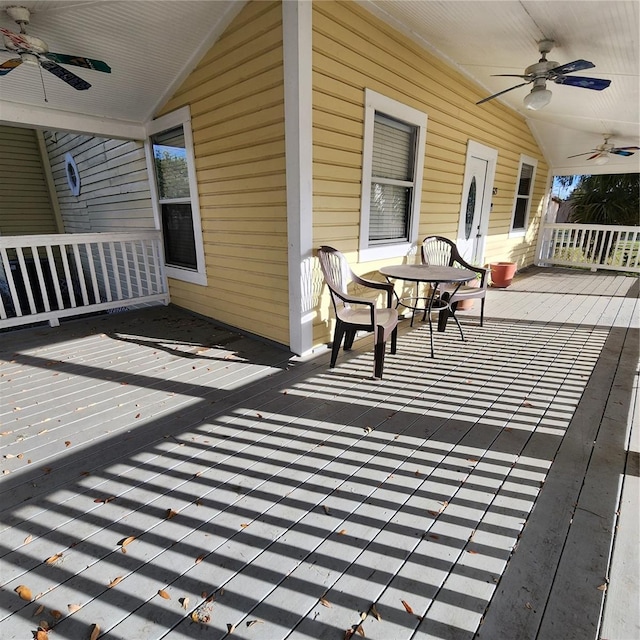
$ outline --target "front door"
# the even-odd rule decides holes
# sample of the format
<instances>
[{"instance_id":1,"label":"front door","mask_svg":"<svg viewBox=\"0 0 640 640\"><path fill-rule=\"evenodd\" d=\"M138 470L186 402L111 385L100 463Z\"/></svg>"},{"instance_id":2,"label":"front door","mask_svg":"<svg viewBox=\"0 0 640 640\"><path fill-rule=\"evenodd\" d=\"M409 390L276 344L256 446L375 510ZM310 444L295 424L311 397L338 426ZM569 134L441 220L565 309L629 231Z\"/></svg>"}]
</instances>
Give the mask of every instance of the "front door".
<instances>
[{"instance_id":1,"label":"front door","mask_svg":"<svg viewBox=\"0 0 640 640\"><path fill-rule=\"evenodd\" d=\"M491 200L497 155L497 151L469 140L465 171L457 245L463 257L471 263L481 265L483 261L485 243L491 207Z\"/></svg>"}]
</instances>

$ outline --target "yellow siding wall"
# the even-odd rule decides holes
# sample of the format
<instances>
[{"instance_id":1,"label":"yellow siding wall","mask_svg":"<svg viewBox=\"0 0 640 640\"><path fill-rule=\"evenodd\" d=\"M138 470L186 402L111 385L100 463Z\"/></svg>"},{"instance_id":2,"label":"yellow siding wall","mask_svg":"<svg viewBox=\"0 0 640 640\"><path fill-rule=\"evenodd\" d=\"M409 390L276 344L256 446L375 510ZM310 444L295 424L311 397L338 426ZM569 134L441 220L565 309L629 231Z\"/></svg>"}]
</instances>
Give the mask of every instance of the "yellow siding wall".
<instances>
[{"instance_id":1,"label":"yellow siding wall","mask_svg":"<svg viewBox=\"0 0 640 640\"><path fill-rule=\"evenodd\" d=\"M0 233L7 235L57 233L56 221L47 186L36 132L32 129L0 126Z\"/></svg>"},{"instance_id":2,"label":"yellow siding wall","mask_svg":"<svg viewBox=\"0 0 640 640\"><path fill-rule=\"evenodd\" d=\"M113 140L71 133L58 132L53 135L45 134L46 145L64 227L65 233L124 231L155 228L144 148L142 141ZM78 196L72 195L67 182L65 158L66 153L70 153L73 157L80 175L81 189Z\"/></svg>"},{"instance_id":3,"label":"yellow siding wall","mask_svg":"<svg viewBox=\"0 0 640 640\"><path fill-rule=\"evenodd\" d=\"M208 287L170 280L171 300L179 305L284 344L289 344L288 312L286 191L285 184L284 101L282 43L282 10L280 2L249 2L158 115L189 105L191 110L194 147L208 281Z\"/></svg>"},{"instance_id":4,"label":"yellow siding wall","mask_svg":"<svg viewBox=\"0 0 640 640\"><path fill-rule=\"evenodd\" d=\"M494 197L485 252L486 261L513 260L521 266L532 263L535 246L531 246L538 224L547 182L548 169L524 119L495 101L477 107L474 103L486 94L464 77L406 37L388 26L354 2L314 2L313 21L313 90L314 246L329 244L345 252L358 273L374 273L381 264L373 262L356 265L359 238L361 179L364 120L364 89L369 88L426 113L428 117L420 222L418 238L435 233L455 239L457 235L467 142L470 138L499 151L494 187L499 191ZM508 238L521 153L538 159L530 226L525 239ZM323 298L321 315L314 329L314 344L328 339L328 301Z\"/></svg>"}]
</instances>

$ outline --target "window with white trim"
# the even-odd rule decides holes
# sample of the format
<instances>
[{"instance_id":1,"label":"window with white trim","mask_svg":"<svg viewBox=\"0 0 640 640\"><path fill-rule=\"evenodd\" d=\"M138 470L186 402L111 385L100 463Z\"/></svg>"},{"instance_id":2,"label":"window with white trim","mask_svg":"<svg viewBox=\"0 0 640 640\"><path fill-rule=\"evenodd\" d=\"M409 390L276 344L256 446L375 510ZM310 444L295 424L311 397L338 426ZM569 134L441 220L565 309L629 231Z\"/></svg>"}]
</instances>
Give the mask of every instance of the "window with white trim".
<instances>
[{"instance_id":1,"label":"window with white trim","mask_svg":"<svg viewBox=\"0 0 640 640\"><path fill-rule=\"evenodd\" d=\"M514 202L512 218L511 233L520 234L525 232L527 227L531 205L533 189L537 164L537 160L527 156L521 155L518 176L516 192Z\"/></svg>"},{"instance_id":2,"label":"window with white trim","mask_svg":"<svg viewBox=\"0 0 640 640\"><path fill-rule=\"evenodd\" d=\"M424 113L370 90L365 91L365 122L361 209L360 248L360 261L366 261L406 255L417 240L427 117Z\"/></svg>"},{"instance_id":3,"label":"window with white trim","mask_svg":"<svg viewBox=\"0 0 640 640\"><path fill-rule=\"evenodd\" d=\"M167 276L206 286L204 256L194 163L193 147L188 108L184 108L155 120L148 125L149 137L147 155L153 177L154 207L157 225L162 230Z\"/></svg>"}]
</instances>

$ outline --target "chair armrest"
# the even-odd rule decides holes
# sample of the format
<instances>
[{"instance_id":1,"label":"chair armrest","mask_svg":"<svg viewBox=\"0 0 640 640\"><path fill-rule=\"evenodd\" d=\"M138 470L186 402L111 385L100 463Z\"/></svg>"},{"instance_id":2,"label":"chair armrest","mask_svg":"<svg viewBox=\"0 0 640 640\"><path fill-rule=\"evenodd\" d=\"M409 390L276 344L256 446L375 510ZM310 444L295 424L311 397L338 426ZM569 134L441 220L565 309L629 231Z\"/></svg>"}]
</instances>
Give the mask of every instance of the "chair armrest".
<instances>
[{"instance_id":1,"label":"chair armrest","mask_svg":"<svg viewBox=\"0 0 640 640\"><path fill-rule=\"evenodd\" d=\"M383 290L387 292L387 308L391 308L392 304L394 288L393 284L389 282L383 282L365 279L353 273L353 279L356 283L369 288Z\"/></svg>"}]
</instances>

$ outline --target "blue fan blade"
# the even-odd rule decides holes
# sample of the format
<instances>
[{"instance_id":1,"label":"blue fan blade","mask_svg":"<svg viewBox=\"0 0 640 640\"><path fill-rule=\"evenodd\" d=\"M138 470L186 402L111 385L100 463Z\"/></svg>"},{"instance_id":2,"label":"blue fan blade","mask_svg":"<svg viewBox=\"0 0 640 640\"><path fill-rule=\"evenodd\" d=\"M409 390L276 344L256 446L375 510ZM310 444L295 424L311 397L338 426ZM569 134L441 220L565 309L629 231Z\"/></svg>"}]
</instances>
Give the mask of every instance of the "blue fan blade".
<instances>
[{"instance_id":1,"label":"blue fan blade","mask_svg":"<svg viewBox=\"0 0 640 640\"><path fill-rule=\"evenodd\" d=\"M594 68L595 66L592 62L580 59L551 69L548 73L562 75L573 72L580 71L587 69Z\"/></svg>"},{"instance_id":2,"label":"blue fan blade","mask_svg":"<svg viewBox=\"0 0 640 640\"><path fill-rule=\"evenodd\" d=\"M635 154L633 153L635 152L619 149L614 149L609 152L611 153L622 156L627 157Z\"/></svg>"},{"instance_id":3,"label":"blue fan blade","mask_svg":"<svg viewBox=\"0 0 640 640\"><path fill-rule=\"evenodd\" d=\"M59 78L77 90L85 90L91 87L89 83L50 60L45 59L41 59L40 63L43 68Z\"/></svg>"},{"instance_id":4,"label":"blue fan blade","mask_svg":"<svg viewBox=\"0 0 640 640\"><path fill-rule=\"evenodd\" d=\"M553 79L553 82L560 84L564 84L577 87L586 88L599 91L607 88L611 84L611 80L576 76L562 76Z\"/></svg>"}]
</instances>

